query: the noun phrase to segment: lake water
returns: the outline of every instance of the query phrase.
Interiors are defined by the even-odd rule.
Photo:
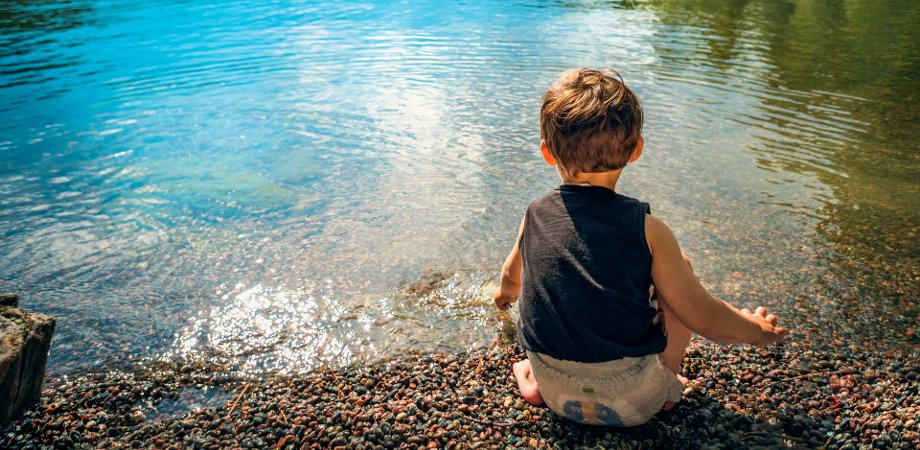
[[[707,288],[738,305],[770,305],[793,327],[798,343],[863,351],[898,346],[916,350],[920,267],[920,1],[797,0],[520,2],[222,2],[0,1],[0,291],[21,291],[22,306],[59,317],[50,370],[56,373],[116,363],[127,356],[217,359],[248,373],[303,371],[324,363],[361,361],[411,350],[460,350],[487,344],[507,334],[507,317],[492,309],[487,291],[512,243],[526,204],[559,182],[538,155],[539,96],[562,70],[578,67],[615,67],[639,95],[647,112],[645,155],[621,178],[621,192],[644,199],[674,229]]]

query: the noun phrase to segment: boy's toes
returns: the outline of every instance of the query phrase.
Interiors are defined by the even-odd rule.
[[[678,379],[681,383],[682,385],[687,386],[689,383],[689,379],[679,374],[677,375],[676,375]]]
[[[542,406],[546,404],[542,396],[536,388],[531,389],[522,389],[521,392],[522,396],[526,402],[534,406]]]
[[[513,371],[516,375],[521,375],[526,376],[530,369],[530,363],[528,359],[526,359],[521,361],[515,362],[512,367]]]
[[[526,359],[513,364],[513,372],[517,381],[520,392],[523,398],[529,403],[536,406],[540,406],[545,403],[540,393],[536,382],[532,374],[532,368],[529,360]]]

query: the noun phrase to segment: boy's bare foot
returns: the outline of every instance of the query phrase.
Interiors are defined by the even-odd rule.
[[[529,403],[536,406],[540,406],[545,403],[537,387],[537,384],[532,374],[532,367],[528,358],[513,364],[513,372],[517,381],[519,389],[523,398]]]
[[[678,402],[666,402],[662,408],[663,411],[668,411],[675,407],[676,406]],[[689,380],[685,377],[679,374],[676,375],[676,376],[683,386],[687,386],[689,384]]]
[[[687,386],[689,384],[689,380],[685,377],[679,374],[676,375],[676,376],[683,386]]]

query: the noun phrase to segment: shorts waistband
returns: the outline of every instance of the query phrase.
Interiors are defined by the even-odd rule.
[[[536,361],[542,367],[543,371],[549,371],[553,374],[546,374],[554,378],[562,377],[581,382],[589,381],[600,383],[614,383],[626,387],[638,383],[641,379],[640,375],[650,369],[650,365],[656,362],[654,358],[658,358],[658,354],[647,355],[642,357],[625,357],[621,359],[597,363],[587,363],[557,359],[541,353],[528,351],[527,354],[532,363]]]

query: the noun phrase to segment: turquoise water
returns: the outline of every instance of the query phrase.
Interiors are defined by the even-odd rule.
[[[220,359],[248,372],[297,372],[324,362],[358,361],[411,349],[462,349],[494,342],[507,322],[486,299],[490,283],[511,245],[526,203],[557,184],[555,173],[538,158],[538,97],[561,70],[581,66],[617,68],[643,100],[647,115],[645,156],[621,178],[622,192],[644,199],[674,229],[708,288],[739,305],[768,304],[789,320],[800,342],[826,346],[916,346],[920,246],[918,240],[920,173],[920,4],[912,1],[686,1],[614,2],[252,2],[0,2],[0,291],[21,291],[25,306],[60,318],[50,364],[58,372],[121,361],[125,355]]]

